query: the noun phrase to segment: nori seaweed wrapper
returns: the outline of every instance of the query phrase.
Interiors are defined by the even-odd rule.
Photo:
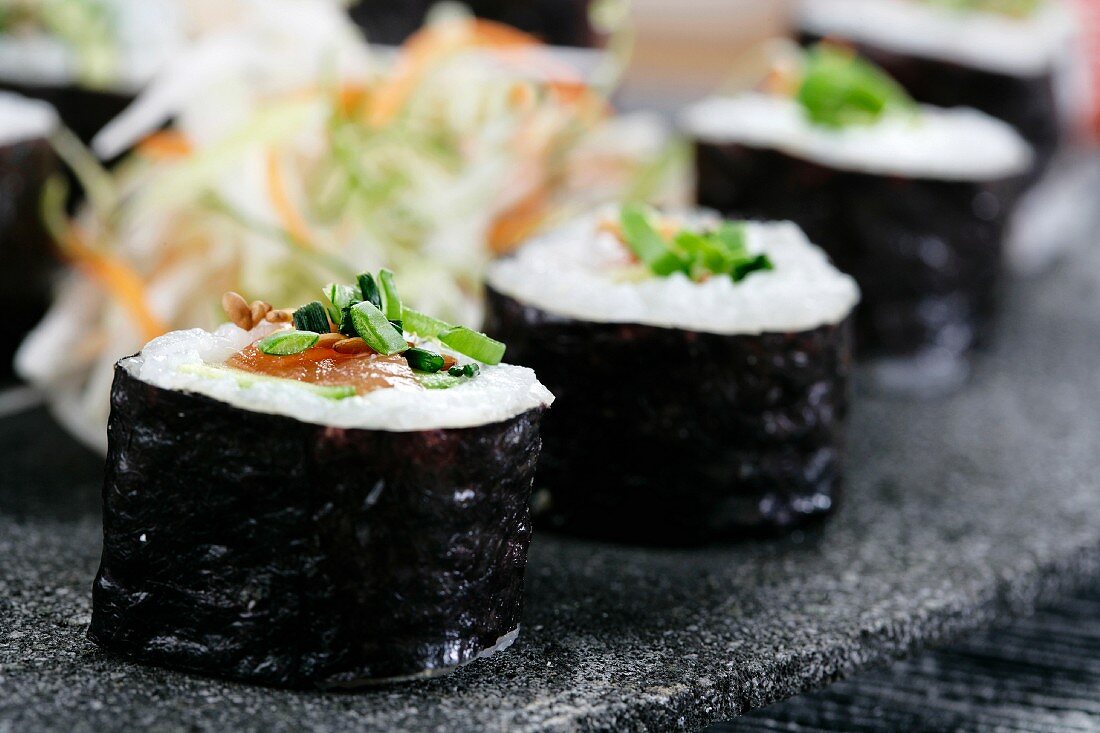
[[[549,498],[535,519],[538,526],[602,539],[660,545],[689,545],[775,533],[811,523],[833,511],[840,499],[851,364],[849,321],[800,332],[751,335],[721,335],[645,325],[596,323],[557,316],[488,288],[486,332],[509,343],[509,361],[534,368],[557,398],[543,425],[544,449],[536,483],[537,495]]]
[[[856,315],[859,356],[911,358],[930,352],[960,359],[988,335],[1001,268],[1003,235],[1019,185],[1019,177],[990,181],[942,181],[889,176],[839,170],[773,150],[737,144],[697,141],[695,147],[698,202],[730,216],[795,221],[813,242],[823,248],[841,270],[855,277],[863,294]]]
[[[63,123],[86,144],[109,122],[120,114],[135,98],[134,94],[88,88],[75,84],[64,86],[28,84],[0,79],[0,90],[13,92],[29,98],[42,100],[52,105],[57,111]]]
[[[1059,110],[1054,69],[1032,76],[1019,76],[987,70],[958,63],[888,50],[869,44],[854,42],[853,47],[864,57],[881,67],[896,80],[919,102],[941,107],[963,106],[978,109],[1015,127],[1034,149],[1035,159],[1031,174],[1023,183],[1033,183],[1047,170],[1062,142],[1063,122]],[[800,38],[808,46],[823,40],[820,36],[804,33]]]
[[[0,146],[0,308],[5,316],[0,320],[0,381],[8,381],[13,377],[12,358],[23,338],[44,315],[50,303],[52,279],[59,266],[51,239],[42,223],[40,199],[44,183],[57,169],[57,160],[48,142],[43,139],[32,139]]]
[[[598,44],[598,40],[590,25],[588,17],[589,0],[465,0],[464,4],[478,17],[510,25],[535,36],[549,44],[561,46],[590,47]],[[363,29],[368,40],[377,43],[399,44],[422,25],[435,0],[404,0],[398,3],[363,0],[349,7],[350,15]]]
[[[475,658],[518,628],[530,535],[529,498],[540,442],[541,408],[481,427],[403,433],[328,427],[240,409],[202,395],[167,390],[145,383],[116,365],[104,497],[104,550],[94,589],[90,638],[106,649],[143,662],[277,686],[328,687],[437,673]]]

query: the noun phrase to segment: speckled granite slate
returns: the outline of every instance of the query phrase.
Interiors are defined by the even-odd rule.
[[[1014,612],[1024,611],[1099,574],[1100,562],[1100,251],[1081,252],[1052,276],[1015,287],[997,344],[980,365],[973,386],[955,398],[928,404],[861,398],[854,411],[850,491],[842,511],[823,531],[783,541],[695,551],[649,551],[541,536],[533,548],[525,629],[515,648],[444,679],[351,694],[289,693],[220,682],[127,664],[99,652],[84,639],[98,540],[97,518],[87,512],[95,461],[71,448],[39,412],[0,421],[0,442],[9,454],[0,464],[0,731],[209,731],[233,729],[276,731],[395,730],[403,731],[504,730],[536,731],[693,729],[848,675],[858,669]]]
[[[708,729],[706,733],[760,733],[782,731],[805,733],[939,733],[960,730],[972,733],[1096,733],[1100,730],[1100,586],[1096,586],[1010,625],[972,634],[948,648],[928,651],[910,660],[861,674],[821,690],[785,701]]]

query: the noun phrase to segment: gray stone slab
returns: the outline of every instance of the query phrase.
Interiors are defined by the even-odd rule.
[[[769,731],[797,731],[801,733],[937,733],[948,730],[976,733],[1095,733],[1100,730],[1100,587],[1094,587],[1010,625],[978,632],[947,648],[927,652],[884,669],[864,673],[821,690],[785,701],[708,729],[706,733],[763,733]]]
[[[20,447],[0,467],[0,733],[46,730],[268,731],[393,730],[404,731],[501,730],[537,731],[694,729],[847,676],[865,667],[1034,606],[1096,577],[1100,566],[1100,253],[1093,247],[1042,280],[1014,284],[997,341],[979,364],[972,386],[952,398],[928,403],[861,397],[853,414],[849,492],[840,512],[823,530],[778,541],[688,551],[635,549],[539,535],[532,550],[525,627],[515,647],[445,679],[347,694],[295,693],[244,686],[133,665],[104,655],[83,639],[100,532],[91,504],[93,461],[67,445],[39,412],[0,421],[0,444]]]

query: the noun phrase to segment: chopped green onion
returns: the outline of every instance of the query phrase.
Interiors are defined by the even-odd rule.
[[[288,356],[303,352],[314,346],[319,340],[319,334],[315,332],[294,330],[296,331],[284,331],[275,333],[257,342],[257,347],[263,354],[278,356]]]
[[[805,73],[796,97],[812,123],[822,126],[836,128],[877,122],[890,108],[913,109],[916,105],[902,87],[882,70],[848,50],[827,44],[818,44],[807,54]]]
[[[350,312],[351,320],[356,332],[372,349],[381,354],[390,355],[401,353],[409,349],[403,335],[398,333],[379,308],[370,301],[366,300],[351,307]]]
[[[673,250],[651,223],[644,209],[636,205],[625,205],[621,213],[621,229],[624,240],[633,253],[657,275],[666,276],[676,272],[688,272],[690,263]]]
[[[342,323],[344,311],[360,300],[358,291],[355,287],[334,283],[330,283],[324,287],[324,293],[332,307],[328,309],[331,321],[338,324]]]
[[[490,365],[500,364],[506,349],[505,344],[495,340],[482,333],[474,331],[462,326],[457,326],[441,333],[438,337],[441,342],[456,351],[477,360]]]
[[[402,321],[402,303],[395,284],[393,272],[387,269],[381,269],[378,275],[384,307],[382,309],[386,316],[391,321]]]
[[[239,387],[246,389],[256,384],[267,383],[285,383],[294,385],[304,391],[329,399],[338,400],[355,396],[357,392],[355,387],[350,385],[318,385],[306,382],[285,378],[253,373],[227,367],[221,367],[202,364],[186,364],[179,367],[179,371],[213,379],[229,377],[234,378]]]
[[[404,328],[408,332],[421,337],[435,339],[441,334],[453,328],[453,325],[404,306],[402,312],[402,320]]]
[[[759,254],[749,259],[743,260],[735,264],[731,273],[730,273],[735,282],[739,282],[753,272],[762,271],[773,270],[774,266],[769,257],[764,254]]]
[[[326,309],[318,300],[310,303],[300,307],[293,313],[293,321],[296,329],[302,331],[311,331],[315,333],[329,333],[330,327]]]
[[[443,367],[445,362],[443,356],[434,352],[418,348],[410,348],[403,353],[411,368],[419,371],[431,373],[439,372]]]
[[[358,276],[358,285],[362,296],[362,300],[370,302],[381,311],[382,305],[382,301],[380,292],[373,276],[369,273],[363,273]]]
[[[454,377],[466,377],[471,378],[477,376],[481,370],[476,363],[469,363],[464,365],[457,365],[453,366],[448,370],[448,374]]]

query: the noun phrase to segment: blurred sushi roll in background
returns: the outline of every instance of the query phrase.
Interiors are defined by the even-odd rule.
[[[1008,124],[973,109],[919,107],[887,75],[845,49],[824,45],[780,63],[759,91],[707,99],[688,108],[681,117],[682,129],[694,140],[697,202],[734,216],[793,220],[845,271],[857,279],[864,297],[856,316],[858,353],[875,360],[872,374],[882,387],[909,392],[933,392],[957,387],[968,374],[968,353],[981,341],[990,324],[1001,267],[1004,231],[1022,181],[1034,160],[1029,146]]]
[[[557,46],[590,47],[599,44],[600,37],[591,24],[589,14],[591,0],[465,0],[460,3],[447,3],[452,6],[461,5],[478,17],[502,23],[528,33],[546,43]],[[349,11],[353,19],[363,27],[367,40],[373,43],[396,44],[403,42],[422,25],[438,0],[403,0],[399,2],[375,2],[371,0],[351,0]]]
[[[0,0],[0,88],[44,100],[55,106],[65,124],[85,142],[126,107],[145,84],[186,42],[186,22],[181,0]]]
[[[825,516],[837,506],[841,491],[850,363],[850,315],[860,295],[853,279],[838,272],[793,223],[724,222],[707,213],[661,216],[638,206],[580,219],[527,244],[517,254],[490,266],[487,281],[487,333],[508,341],[512,361],[533,368],[558,398],[544,425],[544,449],[536,483],[537,526],[599,538],[650,544],[693,544],[786,530]]]
[[[324,298],[290,312],[226,293],[227,322],[212,332],[192,329],[164,334],[115,367],[104,500],[104,542],[101,566],[94,584],[90,638],[110,652],[171,667],[284,687],[339,687],[440,674],[509,646],[518,635],[530,533],[529,498],[540,444],[539,422],[553,398],[529,369],[500,364],[505,345],[404,306],[388,270],[324,288]]]
[[[0,306],[5,314],[0,331],[0,383],[12,379],[12,357],[17,345],[43,316],[51,302],[53,280],[57,275],[58,263],[55,248],[41,218],[41,200],[46,182],[60,167],[49,141],[59,124],[56,112],[49,104],[0,91]]]
[[[1069,122],[1060,96],[1064,74],[1074,48],[1074,18],[1063,0],[801,0],[797,16],[802,39],[811,44],[825,38],[852,44],[858,52],[893,76],[916,101],[942,107],[964,106],[977,109],[1013,125],[1032,145],[1036,153],[1031,178],[1036,178],[1047,168],[1064,138]]]

